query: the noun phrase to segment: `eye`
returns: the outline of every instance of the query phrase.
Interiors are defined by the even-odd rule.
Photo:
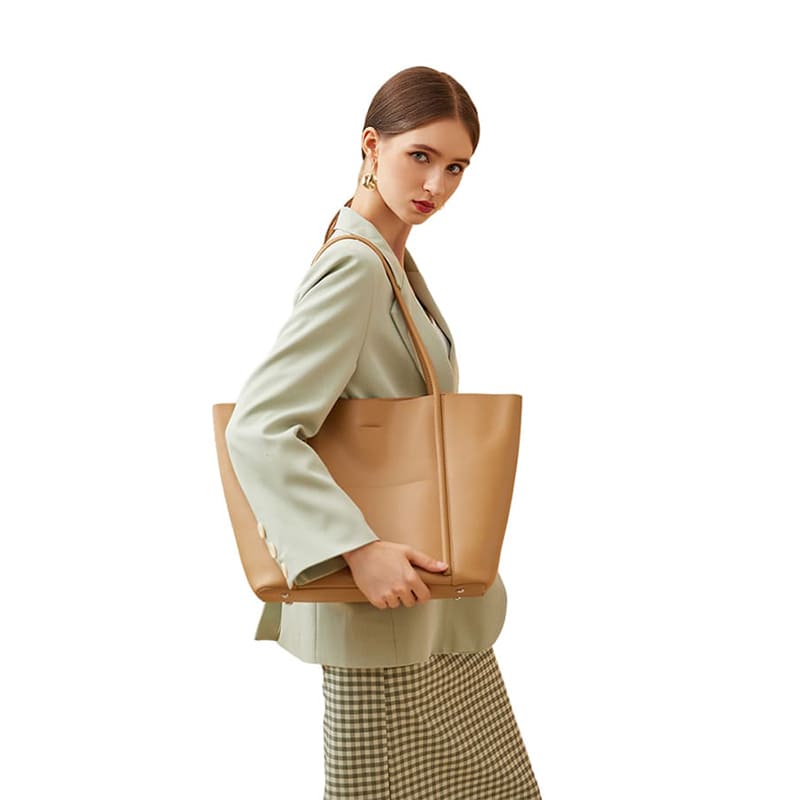
[[[418,155],[423,157],[423,158],[426,162],[428,159],[427,154],[421,151],[415,151],[411,153],[410,154],[413,159],[414,157]],[[425,163],[421,161],[420,163]],[[420,159],[416,159],[414,160],[418,160]]]
[[[452,174],[458,175],[464,172],[464,167],[461,165],[457,164],[453,164],[449,166],[452,167],[456,167],[457,169],[456,171],[452,171]]]

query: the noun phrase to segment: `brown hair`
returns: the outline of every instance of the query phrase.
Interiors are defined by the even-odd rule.
[[[390,77],[377,91],[368,109],[362,129],[373,126],[380,135],[389,137],[409,131],[441,119],[454,119],[464,123],[475,151],[480,137],[480,127],[477,109],[464,87],[449,74],[426,66],[415,66],[403,70]],[[328,227],[325,237],[325,242],[332,233],[338,218],[338,211]],[[366,156],[365,151],[361,147],[362,169]],[[352,201],[352,197],[343,204],[348,207]]]

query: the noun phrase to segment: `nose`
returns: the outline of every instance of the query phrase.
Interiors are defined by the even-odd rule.
[[[432,170],[427,173],[423,188],[435,199],[443,196],[445,190],[444,175],[438,170]]]

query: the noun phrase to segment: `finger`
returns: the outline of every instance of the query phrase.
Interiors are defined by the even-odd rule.
[[[429,587],[419,578],[412,588],[419,602],[427,602],[431,597],[431,593]]]
[[[437,559],[422,551],[418,550],[414,550],[412,559],[415,564],[428,571],[438,571],[446,568],[446,563]]]
[[[377,595],[372,603],[375,607],[383,610],[389,607],[389,604],[386,596],[381,595]]]
[[[401,595],[401,599],[405,607],[411,607],[416,605],[416,598],[413,592],[410,591]]]

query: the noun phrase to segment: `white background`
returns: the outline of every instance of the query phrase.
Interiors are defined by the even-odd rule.
[[[798,560],[800,457],[798,331],[798,30],[786,2],[606,2],[369,4],[344,0],[317,6],[249,2],[20,2],[0,11],[3,480],[1,577],[3,797],[162,798],[322,797],[323,776],[321,669],[253,637],[261,605],[244,581],[219,484],[210,405],[232,401],[289,313],[293,294],[334,213],[355,190],[360,129],[370,100],[383,81],[408,65],[433,65],[463,82],[479,109],[483,129],[473,164],[444,212],[412,232],[408,244],[457,337],[462,390],[523,394],[523,440],[501,571],[509,593],[508,619],[495,648],[544,799],[798,798]]]

